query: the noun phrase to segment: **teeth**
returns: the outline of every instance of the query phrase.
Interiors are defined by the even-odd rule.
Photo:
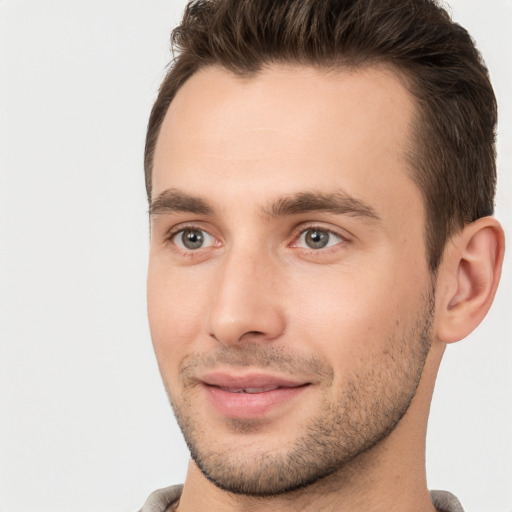
[[[247,393],[259,393],[271,391],[278,389],[279,386],[266,386],[268,387],[260,388],[244,388],[244,392]]]
[[[226,391],[234,393],[243,393],[244,391],[244,389],[243,388],[237,389],[231,388],[219,387],[224,391]]]
[[[269,392],[267,391],[272,391],[279,388],[279,386],[266,386],[268,387],[257,388],[253,387],[249,388],[229,388],[221,387],[222,390],[234,393],[246,393],[251,394]]]

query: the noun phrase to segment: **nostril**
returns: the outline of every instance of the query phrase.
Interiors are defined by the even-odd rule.
[[[228,342],[230,344],[250,343],[252,341],[257,341],[268,336],[262,331],[251,330],[253,331],[248,331],[244,332],[241,336],[236,337],[236,340],[232,339],[230,343],[228,341],[226,337],[219,337],[216,333],[212,332],[208,335],[213,339],[220,343],[224,343]]]

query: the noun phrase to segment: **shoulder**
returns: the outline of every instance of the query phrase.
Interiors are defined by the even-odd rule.
[[[431,498],[434,505],[439,512],[465,512],[460,502],[454,495],[446,491],[434,490],[430,492]]]
[[[183,485],[177,485],[165,488],[154,491],[148,498],[139,512],[165,512],[168,507],[178,501],[182,493]]]

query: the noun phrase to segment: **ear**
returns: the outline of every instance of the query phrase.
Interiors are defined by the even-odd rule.
[[[436,293],[437,307],[436,330],[437,338],[447,343],[458,341],[465,337],[477,327],[486,315],[494,298],[500,278],[504,252],[504,232],[498,221],[492,217],[484,217],[468,225],[448,242],[439,268]]]

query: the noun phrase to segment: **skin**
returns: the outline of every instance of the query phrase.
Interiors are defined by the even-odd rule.
[[[296,66],[273,66],[248,79],[218,68],[203,69],[189,79],[172,102],[161,129],[154,160],[151,217],[151,246],[148,279],[148,310],[153,343],[163,380],[193,456],[178,510],[400,510],[433,511],[426,485],[424,455],[425,431],[436,372],[447,340],[453,342],[482,318],[494,295],[502,253],[502,234],[495,220],[482,221],[453,240],[435,281],[428,269],[424,237],[425,213],[421,195],[411,179],[406,156],[416,112],[414,102],[394,72],[382,67],[331,72]],[[304,384],[300,391],[267,410],[248,417],[226,414],[213,405],[204,379],[212,371],[236,377],[261,371]],[[471,242],[479,266],[460,264]],[[311,234],[328,239],[326,247],[311,248]],[[195,244],[202,235],[197,248],[187,246],[182,234],[188,229]],[[490,285],[477,289],[472,285],[485,274]],[[475,297],[480,297],[479,310],[473,305]]]

